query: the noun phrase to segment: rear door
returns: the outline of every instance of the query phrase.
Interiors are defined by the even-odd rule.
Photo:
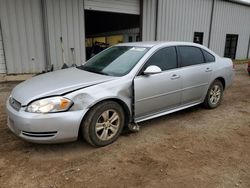
[[[135,120],[139,121],[148,117],[175,107],[180,105],[181,101],[181,83],[180,70],[178,69],[176,47],[167,47],[159,50],[151,56],[145,64],[140,73],[134,80],[135,104]],[[143,71],[150,65],[155,65],[161,68],[162,72],[157,74],[149,75],[143,75]]]
[[[209,86],[210,79],[213,69],[213,62],[206,62],[205,53],[203,53],[203,50],[197,47],[191,46],[178,46],[178,52],[181,60],[181,64],[182,88],[182,97],[181,101],[182,105],[186,105],[195,103],[200,102],[202,101],[206,93]]]

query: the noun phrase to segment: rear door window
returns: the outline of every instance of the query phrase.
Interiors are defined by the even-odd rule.
[[[178,47],[181,58],[181,65],[182,67],[187,66],[195,65],[204,63],[204,57],[200,48],[191,46],[180,46]]]

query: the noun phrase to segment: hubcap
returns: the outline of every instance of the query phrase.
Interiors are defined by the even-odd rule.
[[[211,88],[209,97],[211,104],[215,105],[219,102],[221,95],[221,90],[219,86],[217,85],[215,85]]]
[[[119,129],[120,125],[120,118],[118,114],[115,110],[106,110],[100,115],[96,123],[95,130],[97,137],[103,141],[109,140],[115,136]]]

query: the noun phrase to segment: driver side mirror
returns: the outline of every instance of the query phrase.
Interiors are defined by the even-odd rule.
[[[143,73],[144,75],[148,75],[155,74],[162,72],[161,68],[157,66],[153,65],[150,66],[149,65]]]

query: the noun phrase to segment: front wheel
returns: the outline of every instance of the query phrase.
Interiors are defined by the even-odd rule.
[[[216,80],[211,84],[211,85],[208,90],[206,97],[204,101],[204,105],[206,108],[213,109],[217,107],[220,103],[222,99],[223,95],[223,86],[221,82],[222,81]]]
[[[88,113],[86,117],[82,123],[81,130],[83,136],[86,141],[90,144],[94,146],[99,147],[105,146],[112,143],[113,142],[118,138],[124,126],[125,121],[124,112],[122,108],[118,103],[111,101],[105,101],[93,107]]]

